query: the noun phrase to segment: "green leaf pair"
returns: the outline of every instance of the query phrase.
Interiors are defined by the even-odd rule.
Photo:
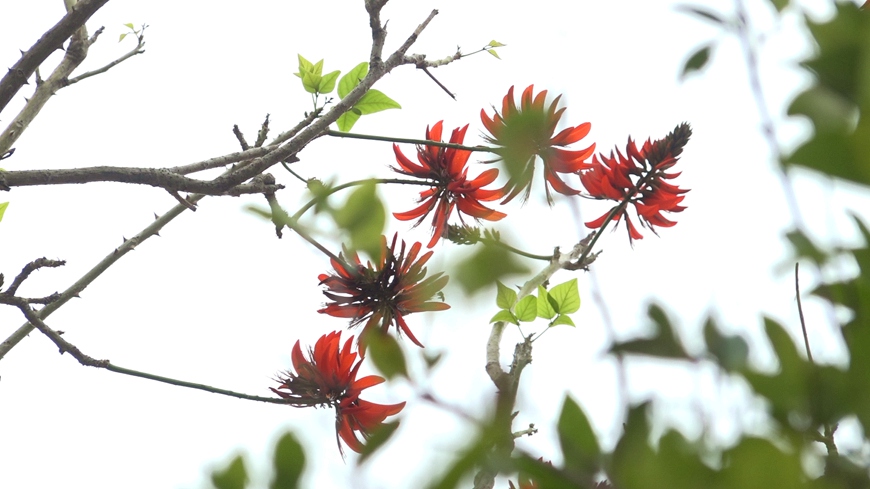
[[[369,89],[353,106],[350,110],[341,115],[336,122],[340,131],[344,132],[348,132],[359,119],[363,115],[371,114],[393,108],[401,108],[401,105],[383,93],[375,89]],[[352,90],[358,86],[361,81],[368,73],[368,62],[362,62],[341,78],[338,84],[338,94],[340,98],[344,99]]]
[[[560,325],[576,326],[568,315],[578,311],[581,303],[576,278],[553,287],[549,292],[542,286],[538,286],[538,296],[530,295],[518,301],[517,293],[500,282],[496,281],[498,289],[496,303],[501,310],[494,315],[490,322],[497,322],[501,321],[519,325],[519,322],[529,322],[539,317],[550,320],[549,327]]]

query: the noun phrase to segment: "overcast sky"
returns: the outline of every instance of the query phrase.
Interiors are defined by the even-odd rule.
[[[436,58],[475,50],[494,39],[504,43],[500,61],[484,53],[432,71],[458,98],[455,102],[412,66],[396,69],[376,86],[404,107],[363,118],[353,131],[421,139],[427,126],[444,119],[445,130],[471,123],[466,143],[480,144],[479,109],[499,104],[510,86],[542,88],[563,96],[563,124],[593,123],[587,140],[607,152],[628,139],[659,138],[685,120],[695,132],[679,163],[679,186],[692,189],[676,226],[629,246],[623,228],[604,236],[595,270],[603,303],[593,301],[589,274],[560,272],[554,283],[578,276],[583,304],[573,327],[556,327],[535,343],[534,362],[523,374],[516,429],[534,422],[541,431],[520,446],[560,463],[554,423],[566,391],[583,406],[607,446],[613,446],[622,420],[615,363],[603,354],[613,336],[604,317],[622,340],[647,330],[646,305],[658,300],[672,313],[689,345],[698,349],[702,319],[712,312],[727,328],[753,339],[753,361],[761,368],[775,368],[760,331],[762,312],[783,322],[795,338],[799,335],[790,261],[782,234],[793,226],[750,92],[739,43],[710,24],[677,12],[673,1],[609,2],[542,0],[527,2],[441,0],[389,3],[381,16],[389,21],[386,51],[392,52],[435,7],[440,12],[410,51]],[[251,141],[267,112],[275,135],[293,126],[311,106],[297,78],[296,53],[344,72],[368,58],[370,34],[362,1],[126,2],[115,0],[97,13],[87,27],[107,27],[81,69],[94,69],[132,48],[132,39],[116,43],[125,23],[148,24],[146,52],[104,74],[59,91],[15,146],[16,154],[2,164],[8,170],[95,166],[176,166],[239,150],[230,129],[237,123]],[[0,486],[20,488],[64,487],[201,488],[210,469],[243,451],[261,470],[276,435],[293,428],[308,450],[307,487],[417,487],[475,433],[472,426],[415,398],[421,389],[399,381],[367,390],[367,399],[378,402],[408,401],[395,441],[361,470],[341,459],[335,446],[333,412],[254,403],[82,367],[34,332],[0,362]],[[341,320],[316,314],[324,300],[316,276],[328,270],[328,260],[290,233],[278,241],[271,225],[243,210],[263,197],[205,198],[196,213],[187,212],[119,262],[47,322],[86,353],[128,368],[265,396],[276,372],[289,367],[292,343],[312,344],[320,335],[346,326]],[[119,184],[14,189],[0,198],[11,202],[0,228],[0,269],[10,281],[25,263],[42,256],[67,260],[66,268],[37,272],[20,291],[38,297],[66,288],[107,254],[176,203],[165,191]],[[493,290],[469,298],[453,283],[445,291],[451,311],[411,315],[408,322],[429,353],[446,353],[443,362],[428,379],[422,374],[420,350],[405,340],[403,344],[422,385],[474,416],[484,416],[495,391],[483,368],[488,319],[495,311]],[[739,383],[715,383],[712,371],[636,362],[627,366],[631,400],[658,399],[658,415],[696,437],[705,419],[714,438],[726,442],[740,429],[763,429]],[[790,149],[810,131],[807,122],[784,120],[787,103],[809,80],[795,65],[810,50],[793,12],[776,24],[766,2],[749,2],[754,26],[765,32],[760,61],[766,99],[776,120],[780,143]],[[807,172],[792,172],[801,212],[813,235],[832,244],[856,239],[844,209],[866,213],[869,203],[850,188],[822,181]],[[294,168],[305,177],[349,179],[388,175],[393,153],[388,144],[321,138],[304,150]],[[524,207],[511,203],[499,229],[523,248],[541,254],[570,246],[587,233],[564,200],[548,212],[539,196]],[[64,13],[61,0],[17,2],[0,16],[0,59],[7,67]],[[844,350],[819,303],[805,299],[814,357],[842,363]],[[711,66],[702,74],[679,82],[680,66],[697,46],[716,39]],[[291,212],[307,198],[303,187],[281,168],[272,171],[287,188],[279,198]],[[429,272],[440,270],[467,251],[447,243],[438,245]],[[395,212],[411,208],[413,189],[381,189]],[[4,338],[24,322],[17,310],[1,308],[0,335]],[[410,232],[405,222],[389,222],[387,232],[425,241],[428,225]],[[4,127],[32,92],[28,85],[0,117]],[[581,217],[590,221],[608,207],[582,200]],[[825,2],[805,2],[819,20],[832,12]],[[732,1],[697,2],[730,15]],[[502,349],[507,352],[520,335],[510,330]],[[813,287],[809,271],[802,278],[804,291]],[[45,77],[59,54],[42,66]]]

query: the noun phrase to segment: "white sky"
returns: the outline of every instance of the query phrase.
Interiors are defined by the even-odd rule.
[[[499,104],[510,85],[562,92],[566,124],[592,123],[591,140],[604,152],[632,138],[662,137],[681,121],[690,121],[695,133],[681,160],[679,186],[691,189],[678,225],[628,247],[623,229],[600,240],[605,252],[594,266],[608,312],[620,339],[644,331],[649,300],[664,302],[692,346],[700,346],[701,319],[712,310],[726,327],[759,340],[762,311],[784,322],[795,337],[799,334],[790,265],[782,236],[792,223],[761,132],[738,42],[710,25],[674,11],[675,1],[392,2],[384,9],[390,53],[435,7],[441,11],[411,51],[442,59],[460,46],[468,53],[494,39],[508,45],[499,49],[502,62],[482,53],[432,72],[459,97],[455,103],[423,74],[408,66],[396,70],[377,85],[404,108],[362,118],[353,131],[422,138],[426,125],[445,119],[445,131],[470,122],[468,144],[479,143],[479,109]],[[59,91],[16,145],[17,153],[2,164],[9,170],[94,166],[175,166],[238,150],[231,128],[237,123],[252,142],[264,114],[271,113],[273,135],[294,125],[311,103],[296,77],[296,53],[344,72],[368,57],[370,33],[362,2],[163,2],[109,2],[87,26],[107,28],[81,70],[96,68],[131,48],[132,40],[116,44],[124,23],[148,23],[146,52],[102,75]],[[402,382],[371,388],[365,398],[378,402],[408,401],[396,440],[361,471],[342,461],[335,447],[332,411],[258,404],[83,367],[34,332],[0,362],[0,487],[204,488],[208,470],[241,450],[261,468],[277,434],[291,427],[304,442],[309,458],[306,487],[417,487],[474,433],[470,425],[415,399],[415,389]],[[53,314],[48,322],[89,355],[129,368],[264,396],[274,374],[289,366],[289,351],[297,338],[306,344],[346,323],[316,313],[324,299],[316,282],[329,261],[290,234],[277,241],[272,227],[242,210],[262,197],[208,198],[110,269],[77,299]],[[17,189],[0,197],[12,201],[0,228],[0,269],[10,281],[27,261],[43,256],[68,260],[65,268],[37,272],[20,291],[38,297],[67,287],[111,250],[176,203],[164,191],[119,183]],[[602,356],[610,337],[584,274],[559,273],[554,283],[578,276],[583,300],[574,328],[556,327],[535,344],[534,363],[524,372],[516,429],[534,422],[542,431],[520,445],[559,463],[554,424],[565,392],[570,392],[590,415],[606,444],[613,444],[621,422],[615,364]],[[429,353],[444,352],[447,358],[423,384],[468,413],[482,416],[495,391],[483,368],[488,318],[495,312],[493,291],[466,300],[459,288],[447,287],[450,312],[410,315],[409,323]],[[629,364],[629,389],[634,400],[652,397],[662,401],[660,414],[696,436],[700,428],[699,403],[717,439],[728,440],[738,426],[759,430],[758,417],[748,414],[741,386],[715,387],[709,369],[684,370],[643,362]],[[785,105],[808,80],[794,61],[809,50],[793,15],[775,25],[765,2],[750,2],[753,22],[769,35],[761,50],[761,75],[782,143],[791,148],[809,125],[784,119]],[[391,176],[392,152],[388,144],[322,138],[305,149],[294,167],[306,177]],[[867,210],[867,198],[798,171],[794,179],[803,215],[814,235],[829,242],[847,242],[855,236],[842,209]],[[565,202],[548,211],[535,199],[522,209],[513,202],[499,228],[523,248],[542,253],[573,244],[583,233]],[[5,4],[0,22],[0,60],[8,66],[62,15],[62,1]],[[804,299],[815,358],[842,363],[843,350],[817,302]],[[720,40],[708,71],[678,83],[679,67],[696,46],[713,38]],[[288,187],[281,199],[289,211],[305,198],[299,183],[277,166],[272,173]],[[447,244],[437,246],[429,271],[439,270],[466,251]],[[0,334],[4,338],[24,322],[17,310],[0,308]],[[412,206],[413,189],[390,190],[391,211]],[[752,360],[767,369],[776,366],[763,345],[756,345]],[[19,94],[0,118],[7,125],[33,87]],[[608,207],[582,201],[583,219],[598,217]],[[404,342],[415,369],[422,364],[419,349]],[[697,2],[727,13],[732,1]],[[819,17],[830,13],[823,2],[807,2]],[[428,225],[404,236],[424,241]],[[391,222],[388,231],[407,231],[407,223]],[[519,336],[512,332],[503,345],[506,352]],[[808,271],[802,278],[805,291],[813,285]]]

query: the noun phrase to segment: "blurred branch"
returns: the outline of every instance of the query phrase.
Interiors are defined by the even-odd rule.
[[[82,27],[93,14],[109,1],[107,0],[81,0],[75,4],[61,20],[42,35],[28,51],[23,52],[22,56],[8,71],[0,82],[0,112],[4,109],[12,98],[27,81],[45,59],[57,49],[61,49],[64,42],[73,35],[75,31]]]

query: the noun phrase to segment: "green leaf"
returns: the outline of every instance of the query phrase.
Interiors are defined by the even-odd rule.
[[[502,309],[495,314],[490,320],[489,323],[500,322],[507,322],[518,325],[519,323],[518,319],[512,312],[508,310]]]
[[[243,458],[240,454],[234,458],[224,469],[218,469],[211,473],[211,478],[212,483],[216,489],[244,489],[249,481]]]
[[[827,262],[827,254],[814,245],[811,239],[805,235],[802,231],[797,230],[786,233],[786,237],[791,243],[795,251],[798,258],[808,258],[819,266]]]
[[[358,109],[352,109],[340,116],[336,121],[339,131],[344,132],[349,132],[357,121],[360,118],[361,114]]]
[[[299,480],[305,467],[305,454],[303,448],[296,438],[293,433],[288,431],[279,440],[275,448],[273,461],[274,473],[273,479],[270,484],[270,489],[296,489],[299,485]]]
[[[322,77],[320,82],[318,86],[318,92],[322,94],[327,94],[332,92],[335,88],[336,82],[340,74],[340,70],[336,70],[327,74]]]
[[[487,52],[498,59],[502,59],[500,57],[495,50],[496,49],[487,49],[486,52]]]
[[[586,415],[580,407],[570,396],[566,396],[558,422],[558,431],[559,439],[562,450],[565,468],[580,475],[593,476],[598,472],[600,450],[597,440]]]
[[[548,292],[550,297],[559,305],[555,309],[561,314],[568,314],[576,312],[579,308],[581,303],[579,295],[577,279],[575,278],[558,285],[554,287]]]
[[[725,371],[732,372],[741,370],[745,368],[747,364],[748,354],[748,346],[745,340],[738,336],[725,336],[720,333],[718,328],[712,318],[708,318],[705,324],[704,331],[704,338],[708,352],[715,358],[717,362]]]
[[[343,99],[349,93],[353,90],[368,73],[368,62],[362,62],[352,69],[339,80],[338,87],[338,96]]]
[[[9,204],[9,202],[2,202],[4,203],[0,203],[0,221],[2,221],[4,215],[7,208]]]
[[[488,46],[493,47],[502,47],[507,46],[495,40],[493,40],[488,43]]]
[[[399,421],[395,421],[381,424],[367,439],[360,456],[357,461],[357,465],[364,463],[367,459],[386,443],[393,435],[399,426]]]
[[[538,287],[537,316],[545,319],[552,319],[556,315],[556,311],[553,306],[548,293],[541,285]]]
[[[318,76],[318,77],[322,75],[322,71],[324,60],[322,59],[318,61],[318,62],[314,64],[311,71]]]
[[[304,73],[310,73],[313,69],[314,65],[300,54],[298,54],[298,66],[299,72],[295,74],[301,78]]]
[[[576,327],[575,323],[573,321],[568,315],[560,314],[550,323],[549,327],[552,327],[560,325],[566,325]]]
[[[517,303],[515,309],[516,315],[519,321],[528,322],[533,321],[537,315],[537,299],[533,294],[525,297]]]
[[[504,309],[510,309],[517,303],[517,293],[512,289],[506,286],[499,281],[496,281],[497,287],[497,296],[496,303],[499,308]]]
[[[372,180],[361,185],[350,194],[343,207],[333,212],[333,217],[337,225],[349,233],[351,250],[364,250],[372,257],[380,257],[382,249],[381,238],[386,221],[386,212],[383,204],[377,193],[376,181]]]
[[[392,379],[398,376],[408,377],[406,362],[404,353],[395,338],[376,329],[372,329],[365,335],[364,340],[367,346],[367,357],[371,359],[378,370],[388,379]]]
[[[123,41],[123,39],[129,34],[127,33],[121,33],[119,37],[119,42]]]
[[[451,276],[456,278],[459,284],[467,294],[471,295],[486,287],[491,287],[492,283],[505,277],[513,275],[529,273],[530,269],[517,259],[515,255],[501,247],[484,245],[476,247],[476,251],[466,259],[453,265]]]
[[[656,357],[680,359],[686,359],[690,358],[675,335],[673,328],[665,312],[657,305],[651,304],[648,309],[648,316],[653,320],[656,331],[652,337],[616,343],[611,347],[611,353],[631,353]]]
[[[770,3],[776,8],[777,12],[780,12],[786,8],[789,4],[789,0],[770,0]]]
[[[126,23],[123,25],[127,27],[131,30],[134,30],[135,28],[133,24],[131,23]]]
[[[321,81],[321,75],[311,72],[302,72],[302,83],[305,90],[309,93],[317,93],[319,85]]]
[[[376,113],[385,110],[395,108],[401,108],[400,104],[396,102],[378,90],[374,89],[371,89],[366,92],[354,106],[354,108],[359,110],[362,115],[366,115]]]
[[[702,70],[706,66],[709,61],[713,45],[711,44],[707,44],[696,50],[688,59],[684,64],[680,76],[680,80],[684,80],[691,73]]]

